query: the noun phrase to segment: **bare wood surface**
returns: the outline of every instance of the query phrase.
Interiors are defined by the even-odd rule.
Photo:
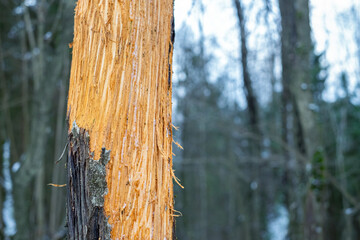
[[[100,159],[102,148],[111,150],[110,161],[106,166],[106,179],[108,191],[104,198],[104,213],[112,227],[111,239],[171,239],[173,229],[173,185],[172,154],[171,99],[172,88],[171,83],[171,73],[173,33],[173,0],[143,1],[116,1],[112,0],[96,1],[86,1],[80,0],[76,7],[74,39],[72,44],[73,54],[68,102],[69,124],[76,123],[79,127],[89,132],[89,150],[94,153],[94,160]]]

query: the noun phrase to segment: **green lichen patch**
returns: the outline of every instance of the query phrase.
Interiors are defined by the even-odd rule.
[[[107,150],[103,147],[100,159],[98,160],[89,159],[89,166],[87,175],[88,177],[88,181],[87,183],[89,190],[90,199],[93,206],[103,207],[104,205],[104,197],[108,192],[106,180],[106,164],[109,162],[110,158],[110,150]]]

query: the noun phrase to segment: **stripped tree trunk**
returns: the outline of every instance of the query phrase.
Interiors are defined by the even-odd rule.
[[[68,168],[68,219],[69,239],[173,239],[173,191],[171,105],[171,76],[172,48],[174,39],[173,20],[173,0],[145,1],[122,1],[114,0],[92,1],[79,0],[76,8],[73,50],[68,105],[69,136]]]

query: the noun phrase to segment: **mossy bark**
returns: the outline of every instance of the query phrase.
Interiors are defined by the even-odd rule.
[[[93,153],[90,152],[89,145],[89,136],[85,129],[81,129],[74,124],[71,132],[68,137],[69,146],[67,163],[68,181],[68,199],[67,203],[68,231],[68,239],[86,239],[90,240],[97,239],[110,239],[110,233],[111,227],[108,223],[104,213],[104,197],[108,190],[106,182],[106,165],[110,158],[110,151],[103,149],[99,160],[93,160]]]

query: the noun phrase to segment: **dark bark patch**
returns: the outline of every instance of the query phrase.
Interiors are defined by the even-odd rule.
[[[104,197],[108,192],[106,180],[106,165],[110,158],[110,152],[103,147],[100,160],[92,160],[93,153],[90,153],[89,142],[89,136],[85,129],[80,129],[74,121],[72,129],[68,137],[69,146],[67,163],[68,181],[67,211],[68,229],[68,239],[86,239],[90,240],[97,239],[110,239],[111,226],[108,224],[108,220],[104,213]]]
[[[168,85],[169,89],[171,87],[172,79],[172,65],[170,61],[170,55],[173,49],[175,38],[175,29],[174,16],[172,16],[171,21],[171,34],[170,38],[171,42],[169,44],[168,62]]]
[[[173,221],[172,234],[172,240],[177,240],[176,233],[176,222],[174,217]]]

